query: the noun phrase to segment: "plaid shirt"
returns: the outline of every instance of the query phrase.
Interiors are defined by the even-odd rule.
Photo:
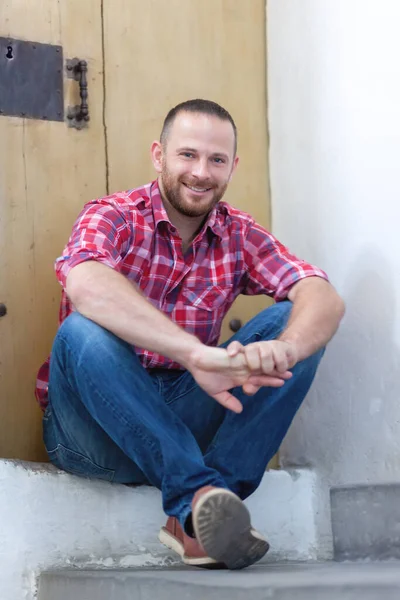
[[[328,279],[323,271],[295,257],[267,231],[255,222],[251,216],[232,207],[224,202],[219,202],[185,254],[182,253],[181,240],[175,227],[171,223],[163,205],[157,181],[140,188],[94,200],[85,205],[75,224],[67,246],[55,265],[57,277],[63,289],[59,317],[60,325],[74,308],[65,292],[67,275],[73,267],[87,260],[96,260],[116,270],[136,284],[152,304],[187,331],[196,336],[206,345],[217,346],[223,318],[239,294],[252,295],[265,294],[277,301],[284,300],[293,284],[306,277],[316,276]],[[177,363],[156,353],[135,347],[144,368],[182,368]],[[50,356],[38,372],[36,396],[43,410],[47,404]]]

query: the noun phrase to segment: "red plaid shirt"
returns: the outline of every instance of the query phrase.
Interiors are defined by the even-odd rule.
[[[73,267],[87,260],[96,260],[116,270],[139,286],[150,302],[180,326],[197,337],[206,345],[217,346],[223,317],[239,294],[251,295],[264,294],[273,297],[275,301],[284,300],[294,283],[309,276],[327,277],[323,271],[290,254],[288,250],[248,215],[221,201],[214,209],[184,256],[178,232],[169,220],[161,199],[158,181],[140,188],[94,200],[85,205],[75,224],[67,246],[55,265],[57,277],[63,288],[59,317],[59,325],[74,310],[65,292],[67,275]],[[135,348],[144,367],[181,368],[168,358],[141,348]],[[47,404],[50,356],[38,372],[36,396],[43,410]]]

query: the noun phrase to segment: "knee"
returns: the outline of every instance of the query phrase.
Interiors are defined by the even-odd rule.
[[[94,349],[98,349],[99,344],[104,345],[110,333],[99,325],[77,312],[73,312],[64,320],[57,333],[54,344],[55,348],[65,342],[68,346],[78,348],[82,351],[88,348]]]
[[[259,313],[255,319],[255,328],[258,332],[257,338],[267,340],[275,339],[280,335],[287,325],[293,306],[292,302],[285,300],[271,306]]]
[[[274,321],[281,330],[286,326],[292,311],[293,303],[288,300],[284,300],[273,305],[267,310],[270,311]]]
[[[65,337],[69,337],[71,336],[76,337],[82,335],[86,336],[91,334],[96,328],[103,329],[95,323],[78,312],[72,312],[63,322],[59,329],[59,333]]]

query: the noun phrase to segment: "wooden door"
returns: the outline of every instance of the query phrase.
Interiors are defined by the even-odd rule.
[[[41,414],[33,398],[36,371],[48,353],[56,330],[60,291],[54,275],[53,264],[67,240],[72,224],[84,202],[94,197],[143,184],[155,177],[150,158],[150,143],[159,136],[163,118],[172,106],[185,99],[200,97],[216,100],[231,112],[238,126],[241,163],[225,198],[232,204],[249,212],[263,225],[269,225],[269,186],[268,182],[265,47],[265,0],[58,0],[3,0],[0,4],[0,35],[62,45],[65,58],[79,57],[88,61],[90,123],[87,129],[80,131],[68,128],[65,123],[0,116],[0,302],[7,304],[8,314],[0,320],[0,457],[15,457],[33,460],[46,459],[41,440]],[[267,299],[240,297],[226,318],[238,317],[244,322],[268,303]],[[76,82],[64,80],[65,105],[78,103]],[[228,338],[229,330],[225,322],[223,336]]]
[[[1,0],[0,5],[0,36],[52,44],[62,45],[64,58],[78,57],[89,61],[88,81],[90,116],[90,127],[81,131],[67,127],[66,123],[0,116],[0,301],[7,306],[7,315],[0,319],[0,456],[35,460],[46,459],[41,439],[41,412],[33,397],[36,373],[41,363],[48,353],[56,330],[60,291],[53,269],[54,260],[60,253],[69,235],[72,224],[85,200],[106,193],[105,140],[103,121],[103,73],[101,3],[97,0]],[[65,106],[77,104],[79,100],[76,81],[64,79]]]
[[[107,0],[104,5],[106,102],[105,107],[108,134],[109,172],[110,190],[128,189],[152,180],[155,176],[151,162],[149,148],[153,139],[158,139],[163,120],[170,108],[182,101],[198,97],[214,100],[230,111],[238,127],[240,164],[225,197],[230,203],[252,214],[260,224],[269,227],[268,138],[267,134],[265,0],[128,0]],[[224,323],[222,338],[227,339],[231,334],[228,327],[229,320],[236,316],[244,322],[270,303],[265,297],[241,297],[235,302]]]

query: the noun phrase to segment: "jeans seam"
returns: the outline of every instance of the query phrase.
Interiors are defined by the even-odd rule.
[[[115,469],[111,469],[102,466],[87,456],[60,443],[58,443],[56,447],[52,450],[46,449],[51,461],[51,454],[57,453],[60,448],[77,456],[92,464],[96,468],[100,470],[108,473],[112,475],[111,482],[115,475]],[[67,469],[72,473],[81,475],[78,471],[72,468]]]
[[[186,395],[192,392],[196,387],[200,387],[198,383],[194,381],[193,386],[188,389],[184,392],[179,394],[180,395],[175,396],[168,401],[166,401],[166,405],[168,405],[168,406],[172,404]]]

